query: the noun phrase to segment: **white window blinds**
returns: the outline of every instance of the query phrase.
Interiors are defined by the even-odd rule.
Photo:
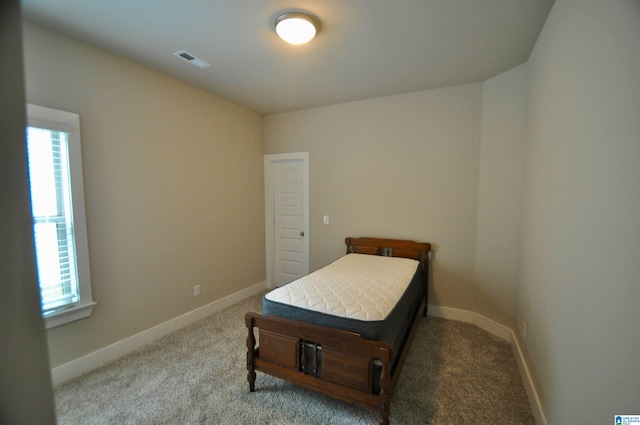
[[[37,267],[41,296],[42,310],[44,314],[74,305],[79,301],[79,290],[75,248],[70,176],[68,134],[60,131],[32,127],[28,127],[27,138],[30,183]]]

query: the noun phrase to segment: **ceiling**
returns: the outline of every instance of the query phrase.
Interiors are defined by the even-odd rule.
[[[554,0],[95,0],[22,0],[23,13],[26,19],[66,34],[199,87],[216,95],[262,114],[269,114],[486,80],[513,67],[526,62],[552,5]],[[294,46],[281,41],[275,33],[273,21],[283,11],[306,11],[318,18],[322,25],[317,37],[306,45]],[[208,68],[200,69],[172,54],[180,50],[185,50],[211,64]]]

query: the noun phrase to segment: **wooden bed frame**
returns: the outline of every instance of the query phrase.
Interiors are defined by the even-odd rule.
[[[244,320],[248,329],[247,346],[247,375],[250,391],[255,391],[256,370],[350,403],[380,411],[380,425],[389,425],[390,402],[416,328],[420,307],[423,302],[422,316],[427,314],[428,253],[431,248],[430,244],[403,240],[368,238],[346,238],[347,252],[410,258],[422,261],[424,290],[415,314],[406,337],[397,354],[390,343],[366,339],[358,334],[304,322],[272,316],[264,316],[254,313],[247,313]],[[381,365],[378,395],[373,390],[373,375],[374,363]],[[259,346],[256,345],[255,328],[258,328]],[[320,360],[321,370],[317,367]],[[308,358],[312,349],[312,358]]]

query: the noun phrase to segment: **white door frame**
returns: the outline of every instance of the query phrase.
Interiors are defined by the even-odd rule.
[[[264,155],[265,206],[266,259],[266,275],[267,288],[275,288],[275,240],[274,197],[274,184],[273,176],[274,164],[278,162],[294,160],[302,160],[303,166],[303,177],[304,181],[303,188],[304,192],[303,196],[304,216],[304,233],[303,244],[306,257],[303,262],[307,270],[303,270],[305,274],[309,272],[309,162],[309,156],[308,152],[299,152],[295,153],[271,154]]]

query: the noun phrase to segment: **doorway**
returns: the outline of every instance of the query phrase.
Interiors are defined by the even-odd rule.
[[[309,273],[309,177],[308,152],[300,153],[276,154],[265,155],[264,160],[265,186],[265,214],[267,287],[272,288],[284,285]]]

